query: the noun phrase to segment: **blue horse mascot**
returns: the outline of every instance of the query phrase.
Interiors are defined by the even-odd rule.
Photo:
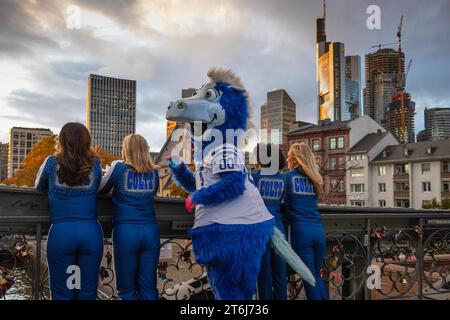
[[[174,181],[190,194],[186,200],[186,208],[190,212],[195,208],[194,226],[190,231],[196,261],[205,266],[209,281],[216,299],[225,300],[251,300],[256,291],[257,281],[262,257],[269,241],[280,256],[306,281],[314,286],[315,282],[314,276],[292,249],[282,233],[275,226],[273,217],[266,208],[257,188],[251,183],[251,176],[246,170],[244,158],[238,147],[239,138],[249,126],[250,106],[247,92],[239,79],[233,71],[217,68],[208,70],[210,81],[204,84],[193,96],[170,103],[166,115],[167,120],[190,123],[193,133],[195,174],[176,156],[169,157],[168,162]]]

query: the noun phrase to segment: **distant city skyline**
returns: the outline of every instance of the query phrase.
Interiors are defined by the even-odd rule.
[[[166,125],[164,115],[168,102],[177,98],[182,88],[199,86],[206,81],[206,73],[209,67],[216,66],[231,68],[241,77],[255,107],[253,122],[260,123],[259,108],[265,101],[267,92],[276,89],[285,89],[297,105],[297,120],[316,123],[317,99],[315,63],[316,18],[322,15],[322,1],[282,1],[250,0],[245,2],[234,0],[220,2],[206,15],[200,0],[194,5],[188,1],[174,3],[162,1],[147,2],[137,1],[124,8],[111,1],[88,2],[79,0],[69,2],[50,0],[45,2],[35,1],[0,2],[0,115],[0,140],[6,141],[10,127],[48,127],[57,133],[67,121],[85,122],[86,79],[89,73],[137,80],[137,99],[136,132],[143,134],[148,140],[152,151],[158,151],[165,139]],[[330,39],[345,43],[346,54],[363,56],[374,51],[373,45],[395,42],[395,35],[400,16],[404,15],[403,49],[409,59],[414,60],[408,79],[407,89],[416,103],[416,133],[424,128],[423,111],[425,107],[449,107],[450,58],[447,54],[450,50],[450,3],[446,0],[423,1],[415,0],[384,1],[378,0],[349,0],[345,1],[327,1],[327,34]],[[381,30],[370,30],[366,27],[367,7],[374,4],[381,8]],[[79,6],[81,14],[80,29],[67,29],[67,6],[71,4]]]

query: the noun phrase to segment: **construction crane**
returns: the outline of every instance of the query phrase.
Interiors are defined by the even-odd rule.
[[[389,43],[374,45],[370,47],[375,48],[377,48],[378,47],[380,51],[381,49],[381,48],[386,46],[398,44],[395,42],[393,43]]]
[[[414,60],[410,59],[405,73],[404,84],[403,82],[404,88],[402,89],[406,90],[406,82],[411,66],[413,61]]]
[[[397,39],[399,47],[399,50],[401,50],[401,37],[402,33],[403,19],[403,14],[401,17],[400,23],[398,27],[397,35]]]
[[[398,83],[398,87],[401,92],[404,88],[403,78],[402,71],[402,48],[401,44],[402,38],[403,15],[401,17],[400,23],[398,27],[397,35],[398,53]]]

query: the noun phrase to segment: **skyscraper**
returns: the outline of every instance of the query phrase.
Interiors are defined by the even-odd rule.
[[[353,120],[361,115],[361,58],[358,54],[353,56],[345,56],[346,63],[345,70],[345,101],[344,116],[344,120]]]
[[[267,102],[265,102],[261,107],[261,128],[262,129],[268,130],[269,128],[269,119]]]
[[[404,54],[402,51],[399,59],[399,52],[390,48],[386,48],[384,49],[380,49],[373,53],[367,54],[365,57],[365,67],[366,83],[364,91],[364,113],[368,115],[381,125],[386,128],[386,123],[385,114],[394,94],[398,91],[399,70],[399,60],[401,73],[404,73]]]
[[[322,123],[329,118],[330,121],[343,120],[350,120],[359,116],[360,100],[360,68],[360,56],[345,56],[345,47],[343,43],[339,42],[327,42],[326,35],[326,29],[325,4],[323,17],[318,18],[316,22],[316,74],[318,95],[317,99],[318,117],[318,124]]]
[[[92,74],[88,76],[88,90],[86,108],[87,126],[91,133],[94,145],[98,145],[104,150],[112,154],[117,156],[121,154],[122,139],[129,134],[135,133],[136,121],[136,80],[121,79]]]
[[[424,131],[423,136],[424,141],[428,141],[446,139],[450,139],[450,108],[425,108],[424,113],[424,117],[425,127]]]
[[[261,129],[265,129],[268,130],[269,134],[268,140],[263,142],[269,142],[284,145],[287,141],[286,136],[289,130],[290,125],[295,122],[296,112],[296,105],[285,89],[280,89],[278,90],[267,92],[267,101],[261,108]],[[278,135],[271,131],[274,129],[279,129],[279,134]]]
[[[339,120],[343,120],[342,114],[345,103],[345,65],[344,44],[339,42],[329,43],[328,41],[317,44],[318,59],[317,64],[318,101],[318,120],[321,121],[329,118],[332,121]]]
[[[8,164],[8,177],[12,177],[14,172],[18,169],[23,169],[23,160],[28,153],[35,144],[39,142],[43,138],[52,135],[52,131],[50,129],[32,128],[14,127],[10,129],[9,136]]]
[[[8,166],[8,154],[9,144],[0,142],[0,181],[1,181],[7,178]]]
[[[410,94],[401,92],[397,92],[392,98],[391,102],[388,106],[385,113],[385,128],[389,131],[396,137],[399,142],[403,141],[405,143],[415,143],[415,123],[414,119],[415,115],[415,102],[411,98]],[[402,134],[401,127],[401,102],[402,96],[403,94],[404,112],[404,117],[405,129]]]

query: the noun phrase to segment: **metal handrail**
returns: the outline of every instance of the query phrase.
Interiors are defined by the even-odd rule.
[[[399,298],[408,295],[415,282],[417,286],[417,298],[423,299],[434,294],[446,291],[440,287],[446,281],[435,262],[450,253],[450,210],[420,210],[400,208],[373,208],[318,205],[324,227],[327,234],[327,249],[328,255],[324,258],[330,261],[328,268],[331,273],[340,271],[344,277],[340,283],[330,279],[329,284],[339,291],[342,299],[350,299],[359,298],[370,299],[373,292],[363,287],[366,275],[363,270],[377,260],[386,270],[385,276],[395,285],[389,292],[377,291],[379,295],[389,297],[395,293]],[[30,188],[23,188],[0,186],[0,234],[23,234],[34,235],[36,239],[34,273],[33,298],[40,299],[40,268],[41,240],[46,234],[50,225],[47,195]],[[192,226],[194,216],[184,210],[184,199],[156,197],[155,202],[156,220],[159,225],[161,238],[175,239],[182,237],[186,238],[188,229]],[[110,196],[99,196],[97,205],[99,220],[102,225],[105,237],[109,237],[112,226],[112,204]],[[405,292],[401,292],[397,287],[395,277],[401,277],[401,281],[409,283]],[[402,264],[397,261],[402,254],[410,258],[409,263],[413,262],[413,267],[407,267],[407,261]],[[431,271],[425,268],[425,257],[434,260]],[[432,280],[433,276],[443,280]],[[302,286],[296,281],[294,285]],[[424,291],[424,283],[428,291]],[[436,244],[443,246],[435,248]]]

